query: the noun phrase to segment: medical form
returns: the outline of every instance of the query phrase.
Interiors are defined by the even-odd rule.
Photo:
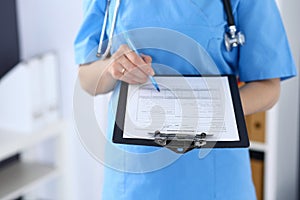
[[[141,85],[128,85],[127,101],[125,115],[123,135],[124,138],[153,139],[153,132],[158,131],[162,133],[181,134],[186,134],[195,135],[203,132],[211,136],[206,139],[209,141],[236,141],[240,140],[228,80],[226,76],[207,76],[203,77],[199,76],[157,76],[156,79],[161,90],[160,92],[156,91],[153,87],[150,81]]]

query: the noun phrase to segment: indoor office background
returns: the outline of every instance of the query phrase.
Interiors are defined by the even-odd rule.
[[[25,199],[101,199],[102,175],[103,166],[97,162],[88,154],[80,143],[74,127],[73,112],[73,96],[77,75],[77,67],[74,61],[73,42],[82,20],[82,1],[60,0],[0,0],[0,20],[1,74],[7,71],[6,66],[17,66],[0,79],[0,199],[17,199],[21,197]],[[253,177],[257,192],[258,199],[272,200],[277,199],[286,199],[291,200],[300,199],[298,194],[299,188],[298,179],[300,172],[298,162],[300,154],[299,139],[299,79],[297,77],[283,83],[281,96],[278,104],[270,111],[247,117],[247,124],[251,142],[251,150]],[[300,14],[300,0],[277,0],[289,39],[294,58],[299,70],[300,60],[300,28],[299,24]],[[95,99],[102,111],[100,114],[105,125],[105,111],[109,96],[100,96]],[[6,63],[6,58],[12,59],[12,63]],[[15,38],[11,43],[6,37]],[[51,92],[46,94],[41,91],[46,90]],[[12,2],[16,3],[15,11]],[[9,35],[7,31],[14,32]],[[13,16],[18,16],[15,21]]]

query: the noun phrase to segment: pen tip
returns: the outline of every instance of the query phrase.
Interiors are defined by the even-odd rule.
[[[160,92],[160,88],[156,87],[158,88],[156,88],[158,92]]]

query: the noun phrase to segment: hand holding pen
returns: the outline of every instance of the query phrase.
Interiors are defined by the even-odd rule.
[[[142,55],[140,54],[139,53],[135,47],[132,43],[128,36],[126,32],[125,33],[125,37],[126,41],[130,47],[137,55]],[[155,74],[151,75],[152,74],[148,75],[149,78],[152,84],[159,93],[160,91],[160,89],[156,81],[153,76]]]
[[[115,79],[121,80],[130,84],[141,84],[147,82],[149,76],[153,76],[154,75],[154,71],[151,66],[152,59],[150,56],[141,54],[136,54],[136,52],[132,50],[129,46],[124,44],[120,46],[118,50],[112,55],[108,69],[109,74]]]
[[[150,79],[153,85],[158,92],[161,92],[158,85],[153,77],[154,71],[151,66],[152,59],[150,56],[138,53],[136,49],[128,38],[126,38],[128,45],[121,45],[117,51],[112,55],[113,62],[110,64],[109,71],[113,78],[121,80],[130,84],[141,84],[147,82],[148,79]]]

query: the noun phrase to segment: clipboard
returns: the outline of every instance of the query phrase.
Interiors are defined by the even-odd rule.
[[[177,153],[185,153],[196,148],[244,148],[249,147],[249,141],[243,112],[238,88],[236,76],[232,75],[174,75],[160,75],[155,77],[163,93],[154,93],[155,90],[150,82],[143,85],[130,85],[121,81],[121,85],[117,110],[112,141],[119,144],[138,145],[166,147]],[[128,124],[132,124],[141,119],[145,118],[148,123],[152,120],[147,118],[160,119],[160,116],[152,115],[148,107],[154,102],[168,106],[169,100],[171,106],[176,101],[183,105],[181,112],[190,112],[183,114],[180,122],[180,113],[178,106],[175,109],[179,114],[174,115],[174,120],[172,114],[168,115],[167,112],[173,112],[172,107],[170,111],[166,108],[166,112],[162,114],[166,116],[161,124],[157,123],[159,127],[155,127],[155,122],[148,126],[140,126],[136,128],[130,129]],[[172,130],[175,128],[164,129],[165,124],[172,126],[171,122],[182,123],[180,129]],[[139,104],[141,109],[132,108],[136,111],[134,117],[130,113],[131,107],[135,107],[139,108]],[[195,127],[195,130],[186,130],[185,127]],[[144,136],[135,135],[134,132],[140,132]],[[165,108],[161,108],[157,113],[161,113]],[[186,122],[188,125],[184,124],[185,115],[187,117]],[[168,84],[171,84],[173,88],[169,89]],[[189,106],[196,105],[195,109]],[[194,118],[195,123],[190,125]],[[226,105],[222,106],[224,100]],[[207,130],[200,130],[202,128]]]

